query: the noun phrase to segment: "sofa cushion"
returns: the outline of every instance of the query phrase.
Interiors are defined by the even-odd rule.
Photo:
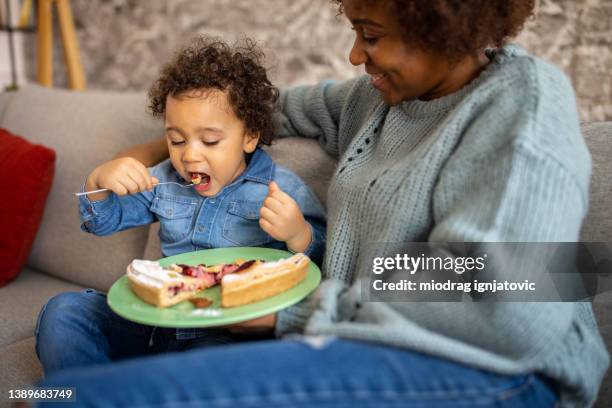
[[[610,185],[612,178],[612,121],[603,123],[582,124],[582,131],[592,156],[593,164],[590,192],[589,212],[584,222],[581,233],[581,240],[588,241],[612,241],[612,189]],[[600,332],[606,344],[608,350],[612,350],[612,313],[610,313],[612,304],[612,292],[598,294],[593,301],[593,307],[598,323]],[[612,376],[609,369],[603,380],[595,407],[612,407]]]
[[[598,322],[599,330],[607,347],[608,351],[612,350],[612,313],[609,312],[612,310],[612,292],[597,294],[593,302],[593,309]],[[596,405],[596,407],[612,407],[612,374],[609,369],[603,379]]]
[[[147,243],[143,257],[143,259],[152,260],[157,260],[163,257],[161,250],[159,235],[159,222],[158,222],[151,225],[149,232]]]
[[[35,337],[29,337],[20,341],[4,346],[0,346],[0,361],[3,361],[2,375],[0,375],[0,392],[3,397],[7,396],[10,389],[21,389],[25,386],[34,384],[42,378],[42,368],[35,352]],[[0,406],[3,406],[1,400]]]
[[[24,270],[10,285],[0,288],[0,346],[24,339],[34,334],[38,314],[42,307],[50,298],[59,293],[66,291],[84,290],[83,288],[68,282],[27,269]]]
[[[38,230],[53,177],[54,171],[55,152],[45,146],[32,144],[23,138],[12,134],[0,128],[0,225],[2,225],[2,234],[0,238],[0,286],[4,285],[17,276],[25,264]]]
[[[273,145],[265,148],[277,164],[287,168],[297,174],[308,185],[325,205],[327,194],[327,189],[332,175],[336,165],[336,160],[326,153],[320,146],[316,140],[296,137],[278,139]]]
[[[590,189],[589,210],[581,231],[581,241],[612,241],[612,189],[611,185],[612,177],[612,122],[601,122],[582,125],[582,131],[592,157],[593,167]]]
[[[161,134],[161,123],[155,121],[146,114],[145,93],[77,92],[46,88],[34,85],[29,85],[12,95],[0,125],[18,134],[28,135],[30,140],[53,148],[57,152],[56,174],[40,229],[28,262],[31,267],[76,283],[106,291],[112,283],[125,272],[125,268],[132,259],[142,257],[146,240],[148,228],[143,227],[102,238],[82,232],[79,227],[78,202],[73,193],[79,190],[87,175],[98,165],[110,159],[122,148],[147,141]]]

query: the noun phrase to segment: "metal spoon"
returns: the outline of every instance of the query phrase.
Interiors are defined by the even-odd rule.
[[[97,193],[107,191],[109,191],[109,189],[104,188],[102,189],[94,190],[90,191],[75,193],[74,192],[75,196],[81,196],[89,194]],[[197,183],[193,183],[186,185],[185,185],[175,182],[160,182],[162,183],[155,184],[153,187],[166,184],[175,184],[180,186],[181,187],[190,187],[196,184]]]

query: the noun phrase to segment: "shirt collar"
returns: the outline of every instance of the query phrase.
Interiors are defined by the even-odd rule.
[[[275,164],[269,154],[260,148],[257,148],[253,153],[247,168],[242,177],[246,180],[257,182],[268,185],[272,181],[275,168]]]

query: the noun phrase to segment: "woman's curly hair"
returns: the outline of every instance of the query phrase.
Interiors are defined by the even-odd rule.
[[[454,61],[475,53],[489,46],[501,47],[508,40],[518,34],[526,20],[532,15],[536,0],[384,0],[359,0],[368,2],[383,4],[389,7],[390,15],[395,16],[403,30],[403,34],[408,43],[415,44],[422,49],[433,51]],[[342,0],[331,0],[339,6],[339,12],[343,13]]]
[[[149,108],[154,117],[163,117],[166,107],[166,99],[168,95],[177,96],[189,91],[215,89],[227,92],[229,102],[237,118],[243,122],[247,131],[260,135],[259,144],[270,145],[275,135],[275,120],[274,115],[279,95],[278,89],[272,85],[263,66],[264,54],[257,47],[253,40],[246,39],[231,46],[218,39],[203,36],[194,39],[190,45],[180,50],[173,61],[164,67],[160,76],[151,87],[149,91]]]

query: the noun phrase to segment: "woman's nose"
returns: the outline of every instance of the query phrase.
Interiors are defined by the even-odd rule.
[[[358,66],[367,62],[367,56],[364,50],[361,42],[357,36],[356,37],[352,47],[349,54],[349,60],[352,65]]]

